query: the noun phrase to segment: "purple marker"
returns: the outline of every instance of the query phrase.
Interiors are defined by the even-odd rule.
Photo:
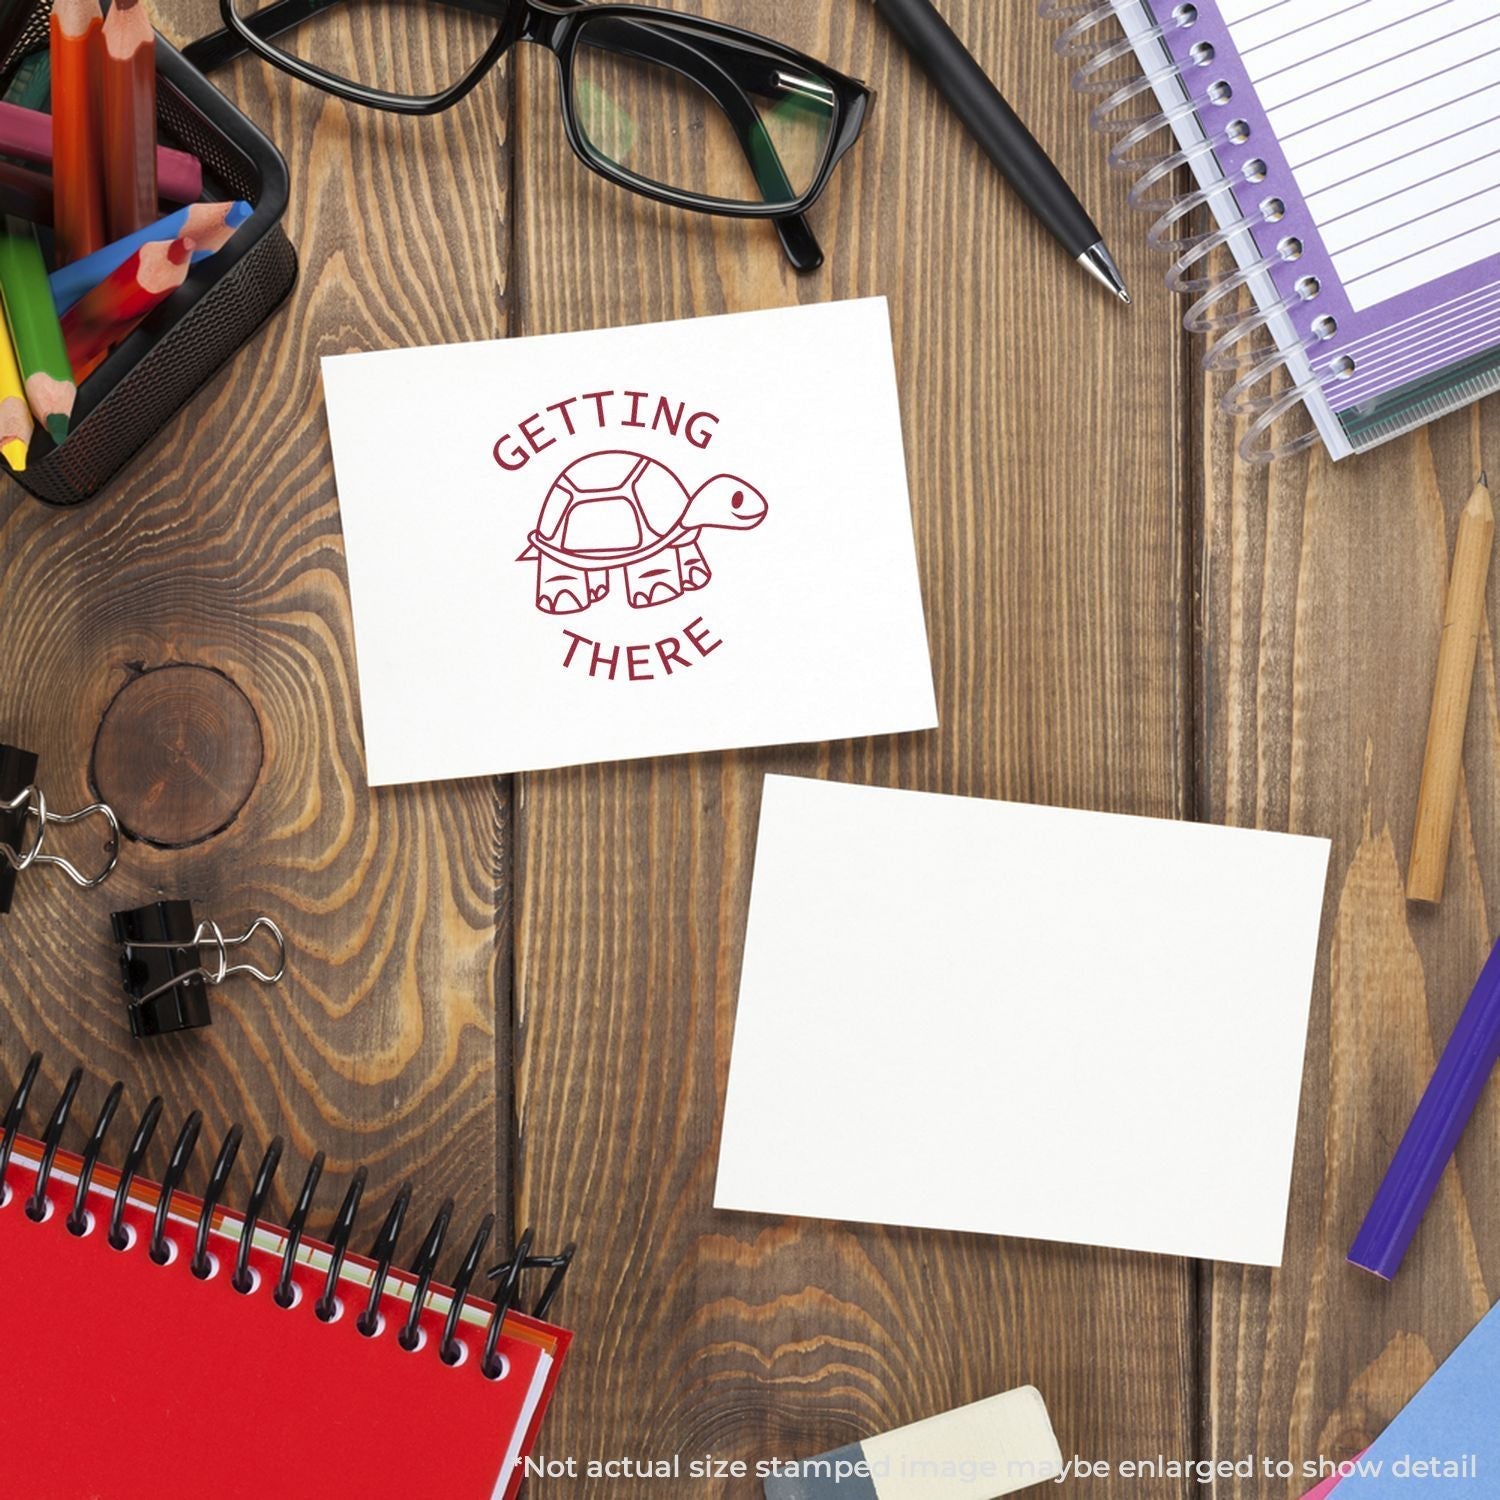
[[[1488,1080],[1500,1059],[1500,944],[1496,942],[1349,1253],[1348,1261],[1387,1280],[1393,1279]]]

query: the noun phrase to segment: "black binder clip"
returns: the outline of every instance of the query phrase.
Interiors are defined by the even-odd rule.
[[[58,868],[77,885],[88,890],[100,885],[115,868],[119,856],[120,828],[114,813],[103,803],[92,804],[72,813],[58,813],[49,809],[44,793],[36,786],[37,755],[0,743],[0,916],[10,912],[17,875],[32,867],[49,866]],[[106,862],[96,874],[86,876],[64,857],[44,852],[51,828],[73,824],[95,815],[103,818],[109,827]]]
[[[286,939],[270,918],[259,917],[239,936],[227,937],[215,921],[196,922],[189,900],[164,900],[137,909],[112,913],[114,939],[120,944],[123,981],[129,1000],[127,1008],[133,1038],[152,1037],[211,1025],[212,1017],[207,990],[236,975],[246,975],[267,985],[281,980],[286,968]],[[263,929],[278,950],[275,972],[267,972],[249,963],[230,963],[230,950],[245,946]],[[204,949],[211,950],[212,957],[205,963]]]

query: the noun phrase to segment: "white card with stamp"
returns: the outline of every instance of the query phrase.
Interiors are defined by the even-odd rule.
[[[878,298],[608,330],[324,358],[323,374],[351,590],[369,782],[384,785],[749,746],[822,741],[934,728],[937,718],[916,560],[888,314]]]

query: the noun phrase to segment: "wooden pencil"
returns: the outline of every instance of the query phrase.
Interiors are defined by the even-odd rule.
[[[142,246],[66,312],[60,320],[68,357],[79,382],[85,379],[135,326],[176,288],[181,285],[189,271],[195,242],[185,235],[169,242],[153,241]]]
[[[34,428],[34,422],[27,400],[15,352],[8,331],[0,319],[0,450],[13,472],[25,470],[28,451]]]
[[[0,152],[21,162],[49,164],[53,157],[54,121],[45,111],[0,100]],[[175,204],[196,203],[203,193],[202,163],[190,153],[159,145],[155,149],[158,190],[163,201]],[[99,199],[101,222],[103,214],[102,186]]]
[[[1484,619],[1486,589],[1496,525],[1486,474],[1482,474],[1461,516],[1451,570],[1407,882],[1408,900],[1440,902],[1444,887],[1478,642]]]
[[[55,0],[50,21],[50,65],[52,96],[52,142],[56,251],[60,264],[93,253],[108,241],[96,90],[103,21],[97,0]]]
[[[156,82],[155,37],[145,0],[114,0],[102,29],[101,101],[107,238],[111,240],[129,235],[151,223],[159,215],[156,163]]]
[[[13,214],[34,224],[52,225],[54,216],[53,182],[48,176],[0,158],[0,215]]]
[[[0,156],[0,213],[9,213],[41,226],[51,226],[54,222],[54,183],[48,176]]]
[[[54,301],[60,316],[130,258],[133,253],[152,241],[169,242],[184,235],[194,242],[193,259],[196,264],[221,248],[253,211],[249,203],[243,201],[196,204],[178,210],[130,236],[114,242],[89,257],[53,271],[50,280]]]
[[[56,444],[67,436],[77,388],[51,294],[45,263],[33,226],[13,217],[5,218],[5,232],[0,234],[0,296],[29,406]]]

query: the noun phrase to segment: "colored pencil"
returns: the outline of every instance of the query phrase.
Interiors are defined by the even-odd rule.
[[[4,234],[0,234],[0,293],[31,411],[57,444],[66,437],[76,394],[76,386],[57,314],[52,302],[44,259],[32,225],[7,215]]]
[[[51,178],[43,174],[0,157],[0,212],[9,213],[39,225],[50,226],[54,223],[54,186]]]
[[[79,380],[86,379],[116,344],[177,287],[181,285],[189,271],[194,244],[191,238],[181,237],[169,242],[151,242],[141,247],[65,313],[60,321],[68,357]]]
[[[24,471],[34,425],[16,357],[8,332],[0,321],[0,451],[14,472]]]
[[[54,220],[57,258],[64,263],[91,253],[108,241],[95,84],[102,36],[102,20],[98,0],[55,0],[50,23],[50,57],[53,121]]]
[[[252,212],[251,205],[243,201],[230,203],[198,204],[180,209],[144,229],[108,245],[91,256],[53,272],[50,279],[54,303],[60,316],[146,244],[186,236],[194,241],[193,260],[195,264],[217,251]]]
[[[156,82],[155,37],[145,0],[114,0],[102,30],[101,100],[107,239],[118,239],[150,224],[159,214],[156,175]],[[106,242],[102,240],[82,253],[90,253]]]
[[[52,225],[54,216],[53,183],[49,177],[0,158],[0,213],[13,214],[34,224]]]
[[[1408,874],[1407,895],[1411,901],[1440,902],[1445,882],[1478,643],[1485,619],[1486,588],[1497,525],[1485,474],[1481,474],[1460,519],[1448,588]]]
[[[1388,1281],[1395,1276],[1500,1056],[1500,946],[1498,942],[1482,971],[1348,1255],[1349,1262]]]
[[[52,117],[44,112],[0,100],[0,152],[21,161],[45,165],[51,163],[53,155],[54,127]],[[156,149],[157,185],[162,201],[175,204],[192,204],[203,195],[202,163],[189,153],[158,145]]]

